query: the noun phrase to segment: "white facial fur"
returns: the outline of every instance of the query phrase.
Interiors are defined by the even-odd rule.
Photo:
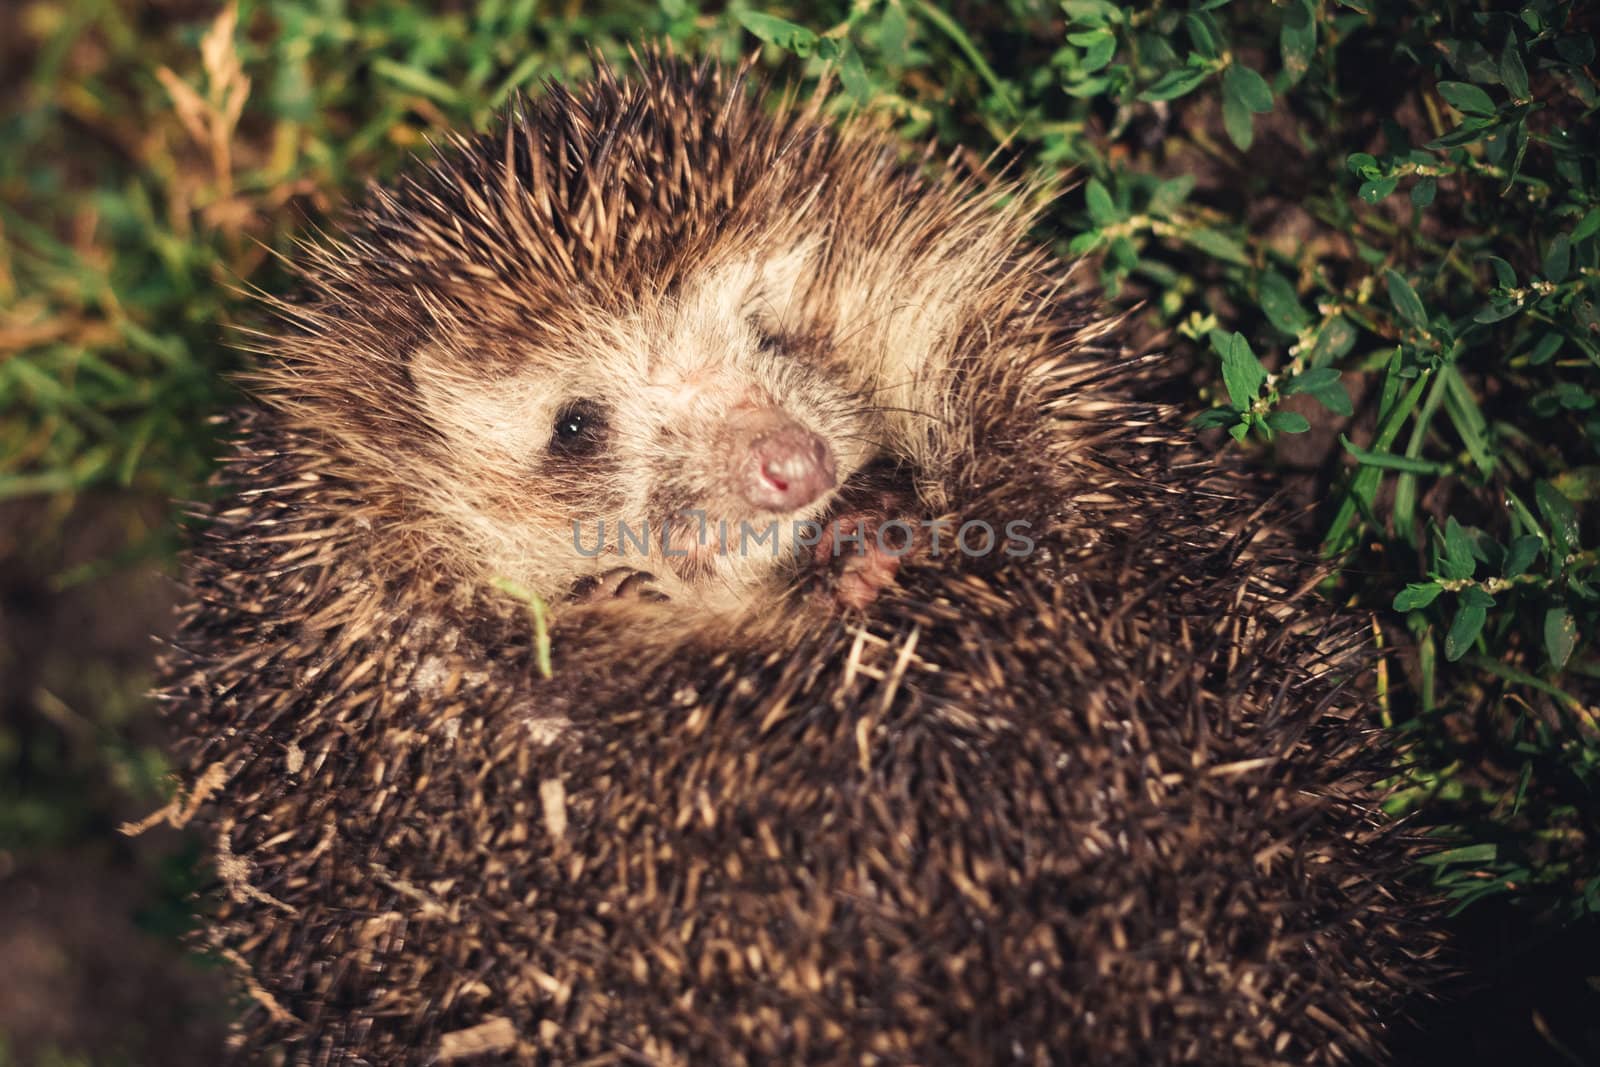
[[[473,562],[481,580],[508,578],[558,604],[577,579],[623,566],[655,574],[657,587],[675,602],[732,612],[773,581],[783,561],[804,548],[793,545],[794,524],[822,517],[832,493],[788,514],[758,514],[731,492],[725,428],[738,411],[774,409],[822,439],[832,450],[839,484],[869,461],[886,432],[855,382],[818,363],[817,355],[775,350],[763,331],[805,326],[791,321],[810,257],[802,250],[762,261],[742,260],[708,271],[673,294],[618,315],[599,315],[560,349],[531,351],[491,377],[472,353],[434,342],[413,353],[411,370],[430,422],[443,440],[451,470],[423,490],[429,502],[461,534],[460,554]],[[599,450],[586,460],[551,454],[552,428],[567,406],[580,399],[603,404],[607,415]],[[711,549],[696,552],[694,561],[662,555],[661,535],[669,504],[704,511]],[[775,519],[779,541],[740,542],[741,519],[762,536]],[[645,550],[619,536],[623,522],[636,534],[648,527],[651,541]],[[717,551],[719,519],[728,521],[727,551]],[[672,550],[695,547],[679,529],[671,537]]]

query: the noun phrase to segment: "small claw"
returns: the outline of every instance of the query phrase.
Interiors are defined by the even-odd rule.
[[[836,604],[844,608],[866,609],[882,590],[894,584],[902,557],[914,551],[917,546],[914,531],[908,536],[904,528],[889,528],[887,537],[883,537],[883,525],[894,512],[887,506],[894,500],[886,495],[883,510],[847,513],[838,517],[814,550],[814,561],[832,574],[831,595]]]
[[[653,574],[641,571],[634,571],[627,573],[616,585],[612,595],[618,597],[640,595],[648,591],[648,584],[656,580]]]
[[[881,591],[894,583],[899,564],[898,557],[874,550],[860,557],[848,559],[840,570],[835,583],[834,598],[843,607],[865,609],[873,602]]]
[[[612,599],[633,598],[656,602],[671,599],[649,584],[657,580],[654,574],[625,567],[617,567],[598,574],[585,575],[574,582],[569,595],[570,600],[580,602],[596,602]]]

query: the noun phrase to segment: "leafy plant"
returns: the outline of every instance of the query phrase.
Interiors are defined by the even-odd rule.
[[[1111,301],[1137,309],[1135,341],[1164,346],[1203,440],[1300,470],[1317,484],[1307,537],[1331,562],[1328,595],[1373,614],[1390,656],[1380,677],[1386,717],[1415,756],[1399,774],[1394,807],[1452,837],[1429,869],[1463,907],[1495,896],[1564,919],[1600,912],[1600,686],[1597,500],[1600,496],[1600,150],[1593,20],[1580,5],[1534,0],[1516,6],[1357,0],[1198,0],[1141,4],[1094,0],[832,0],[786,3],[614,0],[586,5],[493,0],[422,6],[395,0],[264,0],[173,22],[152,21],[126,0],[73,5],[43,0],[14,17],[24,59],[0,77],[9,106],[0,122],[0,497],[66,515],[82,500],[199,493],[213,451],[206,417],[228,403],[226,326],[241,314],[240,284],[281,287],[273,256],[368,178],[387,176],[440,129],[483,125],[514,91],[584,75],[596,54],[624,67],[641,38],[731,62],[755,47],[778,76],[837,85],[829,107],[866,113],[914,143],[935,140],[973,166],[1046,176],[1055,186],[1037,233],[1063,256],[1086,258]],[[135,558],[167,558],[171,527],[128,523],[128,542],[57,578],[88,582]]]

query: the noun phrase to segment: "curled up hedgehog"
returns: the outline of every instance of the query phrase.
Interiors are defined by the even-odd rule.
[[[790,1064],[1324,1064],[1379,1056],[1391,1013],[1427,969],[1432,945],[1401,872],[1410,846],[1378,813],[1375,782],[1390,764],[1362,693],[1362,632],[1307,592],[1315,578],[1245,480],[1191,445],[1180,414],[1139,400],[1150,370],[1118,349],[1117,324],[1051,255],[1030,243],[1028,191],[931,168],[859,124],[835,127],[812,106],[750,92],[741,73],[649,55],[626,80],[605,69],[577,92],[554,88],[367,199],[343,234],[300,250],[298,296],[274,304],[254,393],[187,567],[191,591],[161,681],[185,777],[221,876],[206,934],[250,997],[237,1040],[245,1055],[295,1063]]]

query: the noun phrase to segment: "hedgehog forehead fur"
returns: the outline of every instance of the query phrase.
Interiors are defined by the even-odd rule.
[[[1012,192],[926,177],[866,129],[832,130],[792,103],[769,115],[720,67],[687,72],[647,58],[645,77],[622,82],[605,69],[579,96],[557,87],[536,103],[518,102],[490,134],[456,138],[431,162],[392,188],[373,188],[346,236],[301,249],[302,297],[274,305],[289,328],[261,345],[270,358],[258,380],[267,401],[320,441],[353,484],[366,486],[364,511],[380,552],[403,568],[426,556],[429,568],[470,584],[504,576],[546,595],[615,561],[576,551],[581,532],[665,523],[673,509],[699,508],[713,519],[746,519],[725,491],[719,442],[732,412],[768,406],[829,444],[840,482],[879,458],[920,471],[935,463],[928,424],[951,416],[926,405],[979,332],[992,360],[1052,342],[1038,312],[1059,280],[1039,271],[1038,253],[1017,251],[1029,214]],[[737,607],[771,575],[758,554],[726,553],[707,589],[670,588],[676,599]],[[552,427],[576,406],[604,423],[605,441],[581,462],[551,452]],[[825,496],[783,518],[817,519],[830,503]]]

